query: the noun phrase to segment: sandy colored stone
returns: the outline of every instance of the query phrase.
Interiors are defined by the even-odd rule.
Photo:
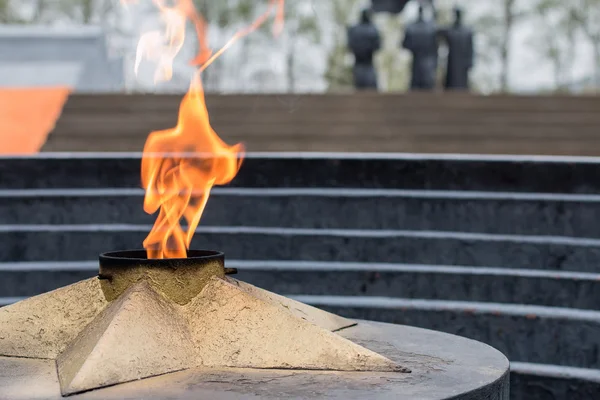
[[[107,303],[102,292],[97,278],[92,278],[37,296],[25,300],[0,309],[0,355],[7,356],[54,359],[79,333],[90,322],[106,307]]]
[[[157,275],[144,274],[108,304],[97,277],[0,309],[0,355],[55,359],[62,393],[66,395],[195,367],[227,367],[240,368],[394,372],[408,371],[389,359],[356,344],[331,331],[355,324],[350,321],[227,277],[213,276],[203,282],[201,292],[185,305],[180,305],[153,280]]]
[[[91,322],[57,359],[57,367],[62,394],[66,395],[184,369],[198,363],[194,353],[194,348],[186,321],[179,315],[176,305],[162,297],[146,282],[140,282],[129,289]]]
[[[5,357],[0,356],[0,400],[46,400],[50,397],[55,399],[61,397],[56,370],[56,365],[54,360],[44,359],[40,359]]]
[[[352,326],[356,325],[356,322],[305,304],[291,299],[257,287],[247,283],[226,276],[225,280],[230,283],[237,286],[251,295],[266,302],[280,307],[288,311],[297,317],[303,319],[324,329],[335,331]]]
[[[215,259],[213,260],[202,260],[200,265],[192,265],[186,262],[179,264],[173,263],[168,267],[161,267],[133,266],[125,268],[121,265],[113,267],[102,265],[100,267],[101,287],[107,301],[113,301],[126,291],[130,287],[141,281],[147,281],[153,289],[179,305],[184,305],[199,294],[208,281],[214,276],[225,277],[224,265],[222,260]]]
[[[236,285],[219,278],[213,278],[200,294],[184,308],[198,353],[201,357],[203,366],[218,367],[263,368],[350,371],[400,371],[403,369],[392,361],[382,356],[296,316],[279,306],[256,297]]]

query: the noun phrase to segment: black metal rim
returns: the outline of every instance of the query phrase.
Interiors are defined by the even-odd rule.
[[[187,250],[188,258],[148,259],[145,249],[137,250],[131,250],[113,251],[100,254],[99,259],[101,266],[123,266],[142,265],[150,267],[169,267],[175,265],[187,265],[202,264],[203,262],[213,260],[224,260],[224,253],[218,251],[208,250]]]

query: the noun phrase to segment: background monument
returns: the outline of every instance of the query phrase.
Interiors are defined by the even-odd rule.
[[[361,14],[360,23],[348,29],[348,41],[350,49],[355,58],[355,64],[353,70],[353,74],[354,84],[356,89],[377,89],[377,78],[373,60],[374,53],[380,49],[381,45],[381,41],[379,33],[375,25],[373,24],[371,10],[365,8]]]
[[[411,52],[413,56],[412,65],[412,71],[411,90],[431,90],[435,88],[436,82],[436,75],[438,63],[438,42],[437,29],[435,21],[425,19],[424,11],[424,7],[420,5],[418,19],[409,25],[406,30],[402,46]]]
[[[469,74],[474,62],[474,55],[473,32],[463,24],[462,11],[458,6],[455,10],[455,20],[453,25],[440,31],[441,36],[445,39],[449,50],[445,82],[445,88],[450,89],[467,90],[469,87]]]

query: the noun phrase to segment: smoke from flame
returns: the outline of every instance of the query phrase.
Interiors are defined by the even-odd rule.
[[[145,189],[144,210],[151,215],[158,211],[156,222],[144,242],[148,258],[185,258],[195,231],[199,222],[213,186],[227,184],[237,175],[244,156],[244,146],[240,144],[229,146],[222,141],[210,125],[200,74],[217,58],[237,41],[260,27],[275,13],[273,32],[276,36],[283,30],[284,0],[269,0],[266,11],[247,27],[239,31],[220,49],[213,54],[208,44],[206,20],[196,10],[192,0],[152,0],[161,15],[164,29],[145,33],[140,38],[136,54],[135,68],[136,74],[143,61],[147,60],[156,63],[155,82],[171,79],[173,72],[173,61],[184,45],[187,22],[191,22],[194,26],[200,50],[190,63],[199,67],[192,78],[189,90],[181,102],[177,125],[171,129],[151,132],[144,147],[141,169],[142,184]],[[121,0],[125,4],[138,2],[135,0]],[[187,230],[180,224],[186,222]]]

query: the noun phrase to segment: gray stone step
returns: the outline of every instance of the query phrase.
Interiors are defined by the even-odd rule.
[[[263,226],[305,228],[352,229],[385,229],[430,230],[560,236],[600,237],[600,226],[592,221],[600,220],[600,195],[562,195],[538,193],[524,193],[341,189],[287,189],[215,188],[212,194],[201,223],[211,226]],[[102,224],[111,223],[152,224],[155,217],[145,213],[142,208],[144,192],[140,189],[49,189],[45,190],[0,190],[0,220],[4,224]]]
[[[588,400],[597,398],[600,391],[600,371],[596,369],[588,369],[529,363],[511,362],[510,400],[546,400],[551,399]]]
[[[302,296],[291,296],[298,300],[349,318],[363,319],[421,327],[450,333],[485,342],[504,353],[512,361],[557,365],[596,369],[600,369],[600,354],[597,350],[600,346],[600,312],[565,308],[486,303],[396,299],[382,297]]]
[[[237,187],[296,187],[385,188],[558,193],[600,193],[600,164],[598,158],[566,157],[434,155],[396,154],[293,153],[287,154],[257,153],[248,155],[238,175],[230,185]],[[140,185],[140,154],[122,153],[92,153],[56,154],[47,153],[29,157],[0,157],[1,188],[90,188],[117,187],[134,188]]]
[[[329,262],[297,261],[250,261],[228,260],[226,264],[239,270],[237,278],[274,292],[296,295],[377,296],[404,298],[525,304],[600,310],[600,274],[554,271],[455,266]],[[0,297],[19,297],[37,295],[96,275],[98,270],[97,261],[77,262],[0,263]]]
[[[197,229],[191,248],[223,250],[229,258],[244,260],[282,260],[372,262],[483,266],[587,272],[600,272],[600,240],[559,237],[504,235],[427,231],[373,230],[338,230],[246,227],[204,227]],[[115,250],[139,248],[151,227],[143,225],[0,225],[0,262],[23,261],[65,261],[96,260],[99,253]]]
[[[0,297],[0,307],[2,307],[13,304],[19,301],[21,301],[27,298],[28,297]]]

